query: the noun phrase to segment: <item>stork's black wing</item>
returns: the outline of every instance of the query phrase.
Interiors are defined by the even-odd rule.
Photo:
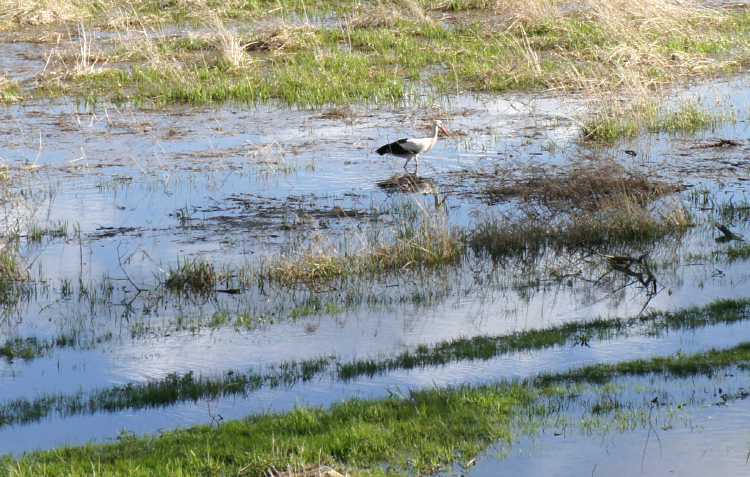
[[[379,155],[383,155],[388,153],[396,155],[401,155],[414,154],[415,152],[407,147],[410,144],[409,139],[401,139],[394,142],[383,146],[377,149],[376,151]]]

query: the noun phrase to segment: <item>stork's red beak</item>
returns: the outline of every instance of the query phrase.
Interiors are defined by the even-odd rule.
[[[451,135],[445,128],[441,126],[440,128],[445,135],[450,137]]]

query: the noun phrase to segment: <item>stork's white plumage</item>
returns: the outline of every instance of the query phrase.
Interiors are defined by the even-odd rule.
[[[401,139],[386,145],[380,147],[376,151],[379,155],[389,154],[407,159],[404,165],[405,169],[411,159],[415,159],[416,165],[418,168],[418,156],[423,153],[428,152],[437,142],[439,131],[441,131],[447,136],[451,135],[443,126],[441,120],[435,120],[433,123],[433,133],[432,137],[424,138],[409,138]]]

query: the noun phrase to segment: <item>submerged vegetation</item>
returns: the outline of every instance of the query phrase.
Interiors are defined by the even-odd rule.
[[[203,426],[169,432],[157,437],[126,436],[116,443],[68,447],[25,454],[17,459],[7,456],[0,459],[0,469],[4,474],[20,476],[75,475],[92,472],[133,476],[164,473],[192,475],[197,472],[212,475],[235,474],[257,476],[286,469],[304,469],[314,464],[332,466],[343,471],[356,471],[360,475],[434,473],[451,465],[466,463],[490,445],[509,445],[548,426],[583,433],[648,426],[653,408],[653,391],[639,391],[617,379],[624,376],[652,376],[696,379],[724,369],[745,374],[750,359],[750,346],[746,343],[728,349],[587,366],[556,374],[548,374],[522,381],[505,381],[473,386],[468,385],[392,393],[390,397],[378,400],[346,400],[325,409],[300,405],[288,413],[252,415],[242,420],[224,423],[215,428]],[[667,404],[667,411],[674,412],[682,407],[678,396],[673,404]],[[729,391],[721,396],[724,401],[743,397]],[[608,407],[589,403],[608,402]],[[589,418],[598,415],[597,425]]]
[[[592,346],[601,341],[637,335],[655,337],[668,332],[697,330],[708,326],[746,321],[750,316],[750,299],[737,300],[719,300],[709,305],[672,312],[658,311],[625,319],[619,318],[609,319],[599,318],[584,322],[573,322],[547,328],[522,331],[500,336],[478,336],[447,341],[406,350],[392,356],[361,358],[346,362],[336,355],[319,357],[301,361],[286,361],[258,370],[230,370],[220,375],[208,376],[195,375],[192,371],[182,374],[172,373],[161,379],[72,393],[43,394],[31,400],[23,398],[0,403],[0,427],[44,420],[55,414],[60,417],[135,409],[145,409],[238,395],[246,396],[263,388],[290,387],[296,384],[325,378],[344,382],[399,371],[441,366],[467,361],[488,360],[511,353],[546,349],[568,345]],[[33,352],[42,347],[34,340],[15,340],[0,349],[0,357],[5,353],[8,358]],[[609,380],[620,369],[628,368],[593,366],[597,373],[607,371]],[[700,372],[706,372],[712,361],[707,357],[702,363]],[[730,363],[722,361],[715,364],[718,368]],[[744,356],[750,356],[750,349],[744,347]],[[584,370],[586,376],[596,374]]]

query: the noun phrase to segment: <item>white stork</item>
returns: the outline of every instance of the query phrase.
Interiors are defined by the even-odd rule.
[[[432,125],[433,127],[433,133],[431,137],[425,138],[404,138],[378,148],[376,151],[379,155],[389,154],[407,159],[404,165],[404,170],[412,158],[414,159],[418,168],[418,156],[423,153],[428,152],[437,142],[439,129],[447,136],[451,135],[443,126],[441,120],[435,120]]]

